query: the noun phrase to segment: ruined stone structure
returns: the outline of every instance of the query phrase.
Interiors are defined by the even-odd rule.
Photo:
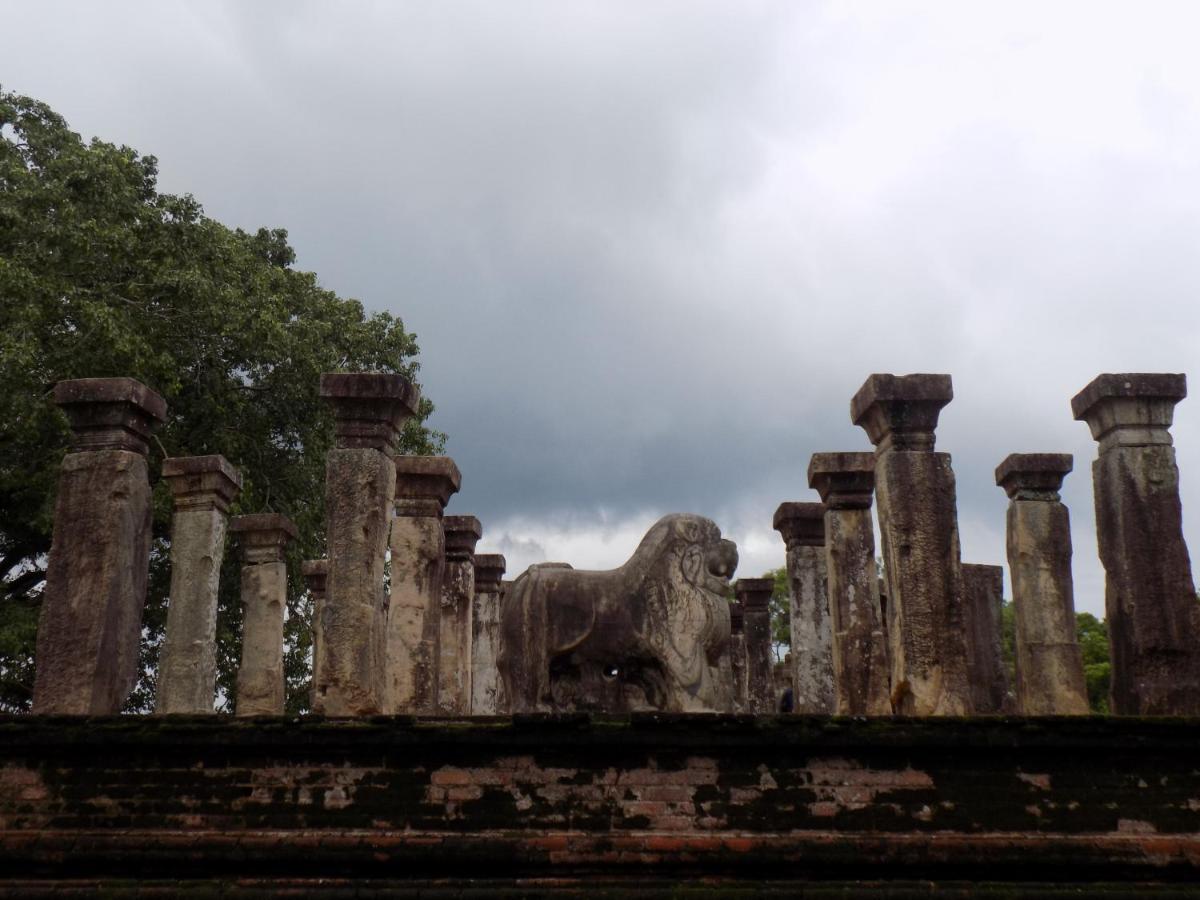
[[[788,662],[772,665],[771,578],[739,579],[728,602],[738,551],[708,518],[672,514],[655,523],[625,566],[602,573],[543,563],[504,583],[504,557],[473,553],[482,529],[474,518],[441,515],[461,476],[448,458],[394,457],[397,431],[418,400],[403,378],[360,374],[322,377],[338,426],[327,470],[329,560],[308,560],[301,569],[315,609],[313,709],[328,716],[285,718],[282,661],[290,521],[272,512],[237,517],[228,524],[242,552],[244,617],[236,712],[268,722],[213,716],[214,608],[228,511],[238,474],[221,456],[165,459],[162,472],[175,498],[172,587],[157,709],[172,716],[114,718],[134,682],[150,540],[147,441],[166,404],[130,378],[62,382],[54,393],[71,420],[75,443],[64,461],[36,660],[35,710],[97,717],[0,716],[0,897],[130,891],[152,895],[272,892],[347,894],[677,890],[681,884],[792,894],[919,896],[981,889],[998,895],[1194,893],[1199,869],[1200,614],[1183,535],[1170,419],[1185,390],[1182,375],[1101,375],[1072,402],[1100,444],[1093,474],[1112,643],[1113,710],[1135,716],[1090,718],[1074,624],[1069,519],[1058,493],[1072,458],[1061,454],[1012,454],[995,472],[1009,499],[1007,543],[1016,620],[1017,720],[1000,652],[1001,569],[960,563],[950,457],[933,451],[938,412],[952,397],[948,376],[872,376],[851,402],[852,419],[868,432],[877,452],[814,454],[807,476],[824,503],[782,503],[774,520],[786,543],[793,614],[792,685],[797,715],[774,715]],[[876,579],[870,506],[875,486],[887,584]]]
[[[744,607],[740,602],[736,601],[730,603],[730,639],[727,652],[722,658],[728,660],[728,679],[732,687],[731,710],[740,713],[748,712],[748,692],[746,646],[744,628]],[[726,677],[722,670],[722,678]]]
[[[171,532],[171,585],[165,637],[159,660],[156,713],[213,713],[216,681],[216,623],[220,571],[224,555],[229,505],[241,488],[241,474],[220,455],[164,459],[162,469],[163,478],[169,485],[175,502]]]
[[[477,518],[470,516],[447,516],[443,522],[445,539],[446,567],[440,602],[439,660],[436,709],[442,715],[465,715],[471,712],[472,609],[475,590],[474,549],[482,534],[482,528]]]
[[[311,707],[315,694],[315,686],[318,680],[317,665],[325,657],[320,646],[323,630],[319,625],[323,615],[327,595],[328,559],[302,561],[302,575],[306,589],[311,596],[313,626],[311,637],[313,652],[313,668],[309,702]]]
[[[949,375],[878,375],[871,375],[851,401],[851,420],[865,430],[876,450],[875,486],[887,583],[892,696],[893,711],[906,715],[963,715],[970,711],[964,620],[959,586],[961,577],[955,480],[949,454],[934,452],[936,426],[940,411],[954,396]]]
[[[998,714],[1012,712],[1015,701],[1010,691],[1007,669],[1003,657],[1002,638],[1003,570],[1001,566],[970,564],[962,564],[962,598],[967,626],[968,672],[973,711],[977,714]]]
[[[1085,420],[1099,445],[1093,473],[1099,553],[1106,572],[1106,608],[1111,644],[1112,672],[1110,705],[1113,713],[1137,715],[1200,714],[1200,611],[1183,533],[1176,460],[1170,432],[1175,405],[1186,396],[1186,377],[1181,374],[1101,374],[1070,401],[1075,419]]]
[[[282,514],[265,513],[235,517],[230,528],[238,536],[242,551],[241,594],[243,609],[242,657],[237,680],[237,714],[241,716],[264,715],[282,715],[285,707],[285,688],[283,666],[283,634],[287,600],[287,571],[284,556],[286,545],[298,535],[294,524]]]
[[[54,389],[54,402],[64,410],[72,427],[72,448],[63,460],[54,512],[53,544],[49,558],[38,630],[33,707],[34,713],[111,714],[119,711],[136,682],[139,643],[149,564],[151,512],[146,457],[151,430],[166,417],[166,404],[158,394],[131,378],[100,378],[59,382]]]
[[[1020,712],[1027,715],[1086,714],[1089,708],[1081,651],[1077,643],[1071,566],[1072,548],[1068,507],[1061,503],[1059,492],[1064,476],[1072,470],[1073,460],[1070,454],[1011,454],[996,468],[996,481],[1011,498],[1007,516],[1008,559],[1012,577],[1015,620],[1017,704]]]
[[[832,643],[825,543],[825,507],[820,503],[784,502],[774,511],[773,526],[785,541],[790,601],[790,629],[792,649],[793,701],[795,713],[826,714],[834,712],[834,685]]]
[[[474,558],[475,586],[472,610],[471,704],[471,713],[475,715],[495,715],[507,710],[507,702],[504,697],[498,669],[501,582],[506,569],[505,556],[498,554],[476,554]]]
[[[712,521],[698,516],[672,515],[660,519],[648,532],[628,563],[611,571],[581,571],[555,566],[533,566],[514,581],[501,610],[500,671],[513,712],[584,710],[622,711],[644,709],[686,712],[728,710],[732,704],[730,683],[721,676],[720,658],[729,640],[728,584],[737,562],[737,551]]]
[[[315,668],[321,674],[314,687],[314,710],[328,715],[369,715],[383,712],[386,681],[386,610],[383,575],[396,480],[394,458],[399,428],[415,413],[419,399],[417,390],[399,374],[322,374],[320,393],[334,408],[337,445],[328,455],[326,477],[326,507],[328,522],[328,563],[327,598],[320,623],[322,658]]]
[[[808,468],[808,485],[818,491],[825,506],[824,525],[828,578],[828,597],[831,616],[835,703],[835,713],[842,715],[887,715],[892,713],[887,648],[878,591],[873,521],[870,510],[874,485],[875,460],[872,453],[814,453]]]
[[[441,625],[440,612],[445,565],[445,542],[442,513],[451,496],[461,488],[461,475],[454,461],[447,457],[396,456],[395,516],[390,531],[391,570],[390,602],[387,623],[387,711],[393,713],[433,713],[436,708],[438,653]]]
[[[735,595],[743,610],[743,624],[746,664],[746,693],[745,712],[763,714],[775,712],[775,694],[773,680],[773,658],[769,606],[774,587],[773,579],[765,578],[738,579],[734,584]]]

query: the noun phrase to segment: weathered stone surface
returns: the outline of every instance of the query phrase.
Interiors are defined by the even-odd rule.
[[[682,712],[728,710],[732,703],[728,676],[722,676],[720,660],[729,638],[728,583],[737,562],[736,545],[722,538],[714,522],[695,515],[668,515],[653,525],[627,564],[611,571],[583,571],[544,565],[532,567],[514,581],[501,609],[500,671],[513,712],[592,709],[606,711],[646,709]]]
[[[759,714],[776,712],[772,673],[773,665],[772,640],[770,625],[769,602],[774,589],[774,580],[769,578],[749,578],[737,580],[734,584],[734,592],[744,611],[743,629],[745,640],[747,692],[746,711]]]
[[[322,660],[313,667],[320,676],[315,683],[314,711],[333,716],[375,715],[384,711],[387,689],[386,601],[383,578],[396,478],[393,456],[400,426],[415,412],[419,397],[415,388],[401,376],[369,373],[322,374],[320,394],[332,404],[336,422],[337,447],[327,455],[326,496],[329,568],[325,609],[320,623]]]
[[[416,414],[420,401],[418,388],[401,375],[378,373],[326,373],[320,377],[320,395],[334,407],[337,447],[347,449],[376,449],[390,456],[395,453],[398,434],[406,420]]]
[[[1081,652],[1077,643],[1071,566],[1072,546],[1068,508],[1060,502],[1059,488],[1074,464],[1070,454],[1010,454],[996,470],[996,480],[1010,498],[1007,520],[1008,559],[1012,576],[1016,651],[1016,698],[1018,711],[1027,715],[1084,715],[1089,709]]]
[[[1200,610],[1183,532],[1178,470],[1169,430],[1175,404],[1186,395],[1186,377],[1175,374],[1108,374],[1099,376],[1071,401],[1075,418],[1086,420],[1099,446],[1099,458],[1092,464],[1100,558],[1106,570],[1106,607],[1112,662],[1111,709],[1114,713],[1144,715],[1200,715]]]
[[[722,660],[728,660],[728,679],[732,686],[732,711],[739,713],[748,712],[747,704],[748,690],[746,662],[746,649],[744,629],[744,608],[740,602],[735,601],[729,604],[730,628],[730,637],[727,652],[722,655]]]
[[[294,524],[285,516],[273,512],[234,517],[230,529],[238,535],[243,561],[241,576],[241,596],[243,608],[242,657],[238,673],[236,715],[241,716],[266,715],[282,715],[285,707],[285,688],[283,668],[283,631],[287,602],[287,572],[284,554],[286,545],[298,535]]]
[[[151,432],[165,419],[167,406],[162,397],[135,379],[126,377],[77,379],[59,382],[54,387],[53,400],[66,414],[72,430],[72,449],[76,451],[95,450],[123,450],[146,455]]]
[[[790,598],[790,626],[792,654],[793,711],[799,714],[831,714],[835,705],[831,626],[825,545],[824,504],[809,502],[784,502],[775,511],[773,525],[785,541]]]
[[[461,475],[453,460],[447,457],[397,456],[395,512],[390,535],[391,563],[391,589],[387,625],[387,710],[392,713],[433,714],[436,704],[441,595],[445,568],[445,541],[442,521],[444,506],[461,485]]]
[[[118,712],[135,683],[151,541],[151,495],[144,452],[151,429],[165,417],[165,403],[159,395],[130,378],[61,381],[55,388],[55,400],[67,414],[73,433],[72,450],[63,460],[55,505],[53,543],[49,558],[36,646],[33,709],[34,713],[105,714]]]
[[[1002,638],[1003,570],[1001,566],[962,564],[962,592],[967,624],[968,666],[973,712],[977,714],[1006,714],[1014,711],[1014,698],[1010,692],[1008,674],[1003,657]]]
[[[865,430],[878,454],[890,450],[932,451],[935,445],[935,432],[940,412],[954,397],[950,375],[938,374],[913,374],[902,376],[887,374],[874,374],[869,377],[851,401],[851,421]]]
[[[887,590],[893,711],[905,715],[963,715],[971,709],[967,675],[965,625],[960,594],[960,556],[957,522],[955,481],[948,454],[932,452],[939,411],[953,398],[949,375],[871,375],[851,402],[851,419],[865,430],[876,447],[876,489]]]
[[[228,507],[241,488],[241,474],[221,455],[169,458],[163,461],[162,474],[172,490],[174,505],[171,535],[171,584],[165,638],[159,661],[156,706],[158,714],[213,713],[216,677],[216,621],[220,571],[224,555]]]
[[[808,469],[809,486],[817,490],[825,506],[824,522],[830,614],[832,629],[832,654],[836,713],[842,715],[887,715],[892,713],[886,639],[879,598],[875,556],[874,527],[870,509],[874,484],[875,456],[871,453],[844,452],[813,454]]]
[[[323,631],[319,624],[324,614],[327,594],[328,559],[318,559],[302,561],[302,575],[306,589],[311,596],[312,606],[312,631],[311,638],[313,650],[313,670],[310,685],[310,708],[313,704],[318,680],[317,666],[325,659],[321,646]]]
[[[493,715],[506,711],[507,707],[498,670],[501,581],[506,569],[505,556],[498,554],[476,554],[474,558],[475,584],[472,614],[471,710],[473,715]]]
[[[446,562],[439,612],[440,630],[438,654],[437,711],[444,715],[467,715],[471,709],[472,611],[475,589],[474,549],[482,534],[481,524],[473,515],[446,516],[443,522]]]

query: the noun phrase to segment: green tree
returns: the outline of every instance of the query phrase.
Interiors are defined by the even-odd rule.
[[[772,640],[772,646],[776,661],[782,660],[790,650],[791,643],[790,624],[790,587],[786,569],[782,567],[765,573],[760,577],[773,579],[774,585],[773,592],[769,602],[770,629]]]
[[[47,398],[51,385],[65,378],[126,375],[140,379],[166,397],[170,418],[159,431],[150,462],[154,494],[154,545],[143,633],[143,676],[128,705],[139,711],[152,706],[157,654],[163,633],[168,587],[169,492],[158,476],[163,455],[223,454],[243,471],[244,489],[232,513],[279,511],[294,519],[301,536],[290,548],[286,672],[289,710],[304,709],[309,675],[309,607],[299,575],[299,560],[324,555],[324,456],[332,441],[332,419],[317,393],[319,373],[336,369],[399,372],[415,378],[417,345],[398,320],[383,313],[367,315],[361,304],[321,288],[315,275],[292,268],[295,257],[283,229],[243,232],[207,218],[196,199],[158,193],[156,158],[94,139],[86,144],[49,106],[0,90],[0,598],[0,710],[27,709],[31,696],[32,656],[58,468],[69,439],[65,419]],[[237,554],[230,552],[222,572],[218,643],[219,693],[232,708],[240,646]],[[401,447],[408,453],[437,452],[443,438],[423,425],[433,406],[423,399],[419,417],[409,423]]]

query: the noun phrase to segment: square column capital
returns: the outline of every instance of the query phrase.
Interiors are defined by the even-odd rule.
[[[1100,452],[1119,446],[1172,445],[1172,439],[1168,429],[1172,425],[1174,406],[1187,395],[1185,374],[1134,373],[1116,374],[1100,374],[1071,400],[1073,418],[1086,421],[1093,437],[1100,445]]]
[[[1073,456],[1069,454],[1041,453],[1014,453],[1005,458],[995,471],[996,484],[1004,489],[1010,500],[1037,500],[1058,501],[1063,478],[1073,470]]]
[[[795,546],[824,546],[825,539],[824,515],[827,507],[821,502],[784,502],[779,505],[773,516],[773,528],[781,534],[786,546],[790,549]]]
[[[474,558],[476,592],[499,593],[501,582],[506,571],[506,558],[501,554],[475,554]]]
[[[301,566],[302,574],[307,590],[317,597],[324,597],[326,593],[328,570],[328,559],[304,560]]]
[[[320,395],[332,405],[335,417],[336,446],[341,449],[377,449],[392,457],[395,453],[399,432],[405,421],[416,414],[419,403],[419,390],[402,375],[386,373],[325,373],[320,377]]]
[[[733,585],[736,598],[742,606],[744,611],[751,612],[767,610],[769,602],[774,590],[774,578],[745,578],[736,580]]]
[[[875,455],[870,452],[833,452],[829,453],[816,453],[811,456],[807,474],[809,487],[815,489],[828,509],[866,509],[871,507],[875,480]]]
[[[298,536],[298,530],[288,517],[278,513],[260,513],[234,517],[230,523],[230,530],[239,536],[245,564],[253,564],[277,562],[284,560],[284,551],[287,544]]]
[[[66,414],[73,433],[72,450],[77,451],[106,450],[126,450],[144,455],[148,453],[150,434],[166,418],[166,401],[157,393],[132,377],[111,378],[86,378],[58,382],[53,389],[53,400]]]
[[[171,457],[163,460],[162,475],[172,490],[175,511],[216,509],[221,512],[227,512],[230,504],[240,491],[242,484],[242,474],[220,454],[188,457]]]
[[[461,473],[452,458],[444,456],[415,456],[399,455],[394,458],[397,475],[395,497],[397,515],[410,517],[423,516],[440,516],[451,496],[459,491],[461,486]]]
[[[482,525],[476,517],[468,515],[454,515],[443,518],[443,527],[446,544],[446,558],[458,561],[469,561],[473,559],[475,547],[482,536]]]
[[[951,375],[945,374],[912,374],[901,376],[889,374],[872,374],[851,400],[851,421],[863,428],[878,452],[890,450],[933,451],[935,444],[935,433],[940,412],[953,398]]]

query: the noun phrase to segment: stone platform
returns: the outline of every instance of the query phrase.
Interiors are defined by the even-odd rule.
[[[811,896],[954,896],[967,893],[1142,896],[1150,890],[1189,895],[1200,881],[1200,720],[1113,718],[844,719],[827,717],[641,716],[614,718],[572,715],[463,719],[233,719],[212,717],[2,717],[0,727],[0,895],[136,892],[140,896],[218,893],[239,896],[282,891],[352,896],[405,891],[526,895],[555,890],[588,893],[704,892],[737,888]]]

